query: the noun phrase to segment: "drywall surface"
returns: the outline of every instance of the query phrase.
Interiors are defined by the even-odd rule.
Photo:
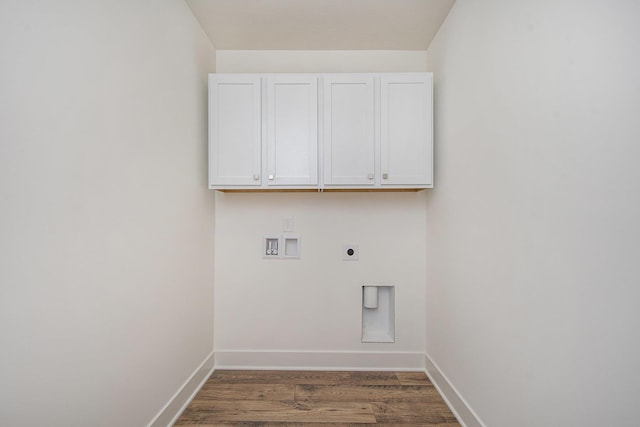
[[[216,267],[215,352],[278,352],[283,354],[304,352],[325,353],[324,367],[343,368],[330,353],[343,352],[424,352],[424,257],[425,253],[424,192],[414,193],[316,193],[252,194],[218,193],[216,200]],[[367,283],[396,285],[396,343],[361,343],[362,285]],[[295,233],[301,237],[301,259],[264,259],[261,252],[263,235],[283,233],[283,220],[287,217],[294,217]],[[359,261],[344,261],[342,254],[343,244],[358,244]],[[367,366],[367,355],[363,355],[360,366]],[[301,359],[288,366],[304,365],[305,361]]]
[[[142,426],[149,423],[212,351],[213,285],[213,194],[206,189],[206,73],[214,69],[215,52],[184,2],[179,0],[88,2],[74,0],[50,2],[3,1],[0,8],[0,237],[0,426]]]
[[[637,364],[640,359],[640,262],[640,169],[637,162],[640,157],[640,57],[638,52],[640,4],[632,1],[457,1],[428,52],[429,68],[435,75],[435,189],[427,194],[427,352],[481,420],[490,427],[637,425],[639,413],[635,395],[640,376]]]
[[[427,52],[423,50],[409,51],[382,51],[378,50],[362,51],[349,51],[295,50],[297,51],[273,50],[258,51],[254,50],[216,50],[217,64],[216,72],[247,73],[280,73],[285,72],[308,73],[321,73],[342,72],[346,73],[365,72],[417,72],[426,71],[426,64]]]
[[[259,364],[283,367],[383,367],[383,363],[373,362],[372,353],[380,353],[387,366],[406,364],[403,353],[424,354],[424,296],[426,243],[425,206],[426,191],[408,193],[216,193],[216,274],[215,338],[216,362],[227,366]],[[217,72],[326,72],[425,71],[426,61],[418,64],[415,53],[359,52],[348,56],[340,52],[290,52],[278,51],[249,53],[217,50]],[[367,283],[396,284],[396,343],[361,343],[361,286]],[[301,235],[301,259],[267,260],[262,258],[262,237],[271,234],[282,234],[285,217],[294,217],[294,233]],[[342,257],[343,244],[359,244],[359,261],[344,261]],[[426,59],[424,52],[417,55]]]

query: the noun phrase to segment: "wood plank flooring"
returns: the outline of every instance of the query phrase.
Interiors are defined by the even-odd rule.
[[[266,427],[273,426],[285,427],[342,426],[406,426],[461,427],[425,374],[421,372],[358,372],[282,371],[241,371],[219,370],[214,372],[174,425],[183,427],[240,426]]]

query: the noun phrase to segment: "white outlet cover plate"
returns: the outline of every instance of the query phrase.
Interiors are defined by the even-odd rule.
[[[348,261],[355,261],[359,260],[359,249],[357,244],[347,244],[343,245],[343,260]],[[353,254],[349,256],[349,249],[353,250]]]
[[[283,231],[286,232],[293,232],[294,230],[294,217],[292,216],[288,216],[283,218]]]

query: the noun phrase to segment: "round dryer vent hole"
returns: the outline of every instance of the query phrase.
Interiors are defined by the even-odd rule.
[[[343,260],[352,261],[358,260],[359,258],[359,254],[358,245],[354,244],[346,244],[344,245],[343,246]]]

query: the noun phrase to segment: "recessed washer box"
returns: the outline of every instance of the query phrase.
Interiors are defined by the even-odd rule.
[[[272,236],[264,236],[262,248],[262,254],[264,258],[278,258],[280,255],[280,250],[279,250],[281,246],[280,241],[280,236],[276,236],[270,235]]]
[[[281,236],[273,235],[264,236],[262,247],[262,256],[266,259],[295,259],[300,258],[301,246],[301,240],[299,235],[286,234]]]

